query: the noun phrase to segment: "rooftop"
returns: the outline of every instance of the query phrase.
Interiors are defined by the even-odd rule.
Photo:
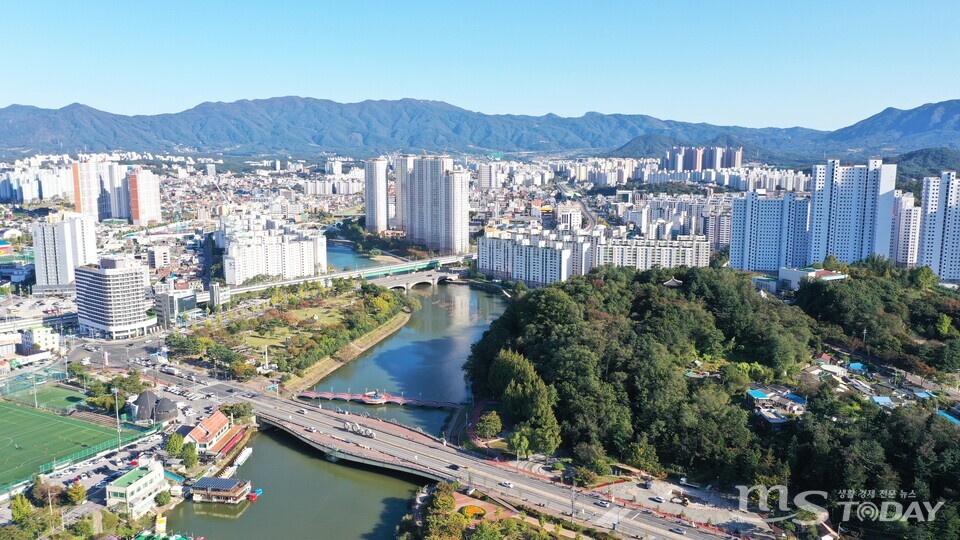
[[[127,488],[144,477],[150,472],[150,468],[147,466],[141,466],[130,471],[110,483],[110,486],[118,488]]]
[[[747,394],[751,397],[755,399],[767,399],[768,397],[763,391],[755,389],[747,390]]]

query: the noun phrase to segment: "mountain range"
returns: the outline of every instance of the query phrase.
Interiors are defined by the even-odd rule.
[[[198,152],[234,155],[276,154],[307,155],[330,152],[359,157],[389,151],[424,152],[600,154],[635,157],[656,156],[675,144],[712,144],[744,146],[747,160],[760,159],[771,163],[794,164],[830,156],[853,159],[873,155],[896,155],[926,147],[960,148],[960,100],[929,104],[908,110],[889,108],[850,126],[829,132],[799,127],[783,128],[753,128],[662,120],[644,115],[586,113],[580,117],[508,115],[490,115],[467,110],[443,102],[409,99],[347,103],[300,97],[280,97],[227,103],[208,102],[179,113],[129,116],[109,113],[76,103],[56,110],[14,104],[0,110],[0,151],[8,156],[50,151],[65,152],[117,150]]]

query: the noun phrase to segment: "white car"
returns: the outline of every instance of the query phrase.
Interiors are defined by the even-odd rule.
[[[665,499],[659,496],[656,496],[651,499],[652,501],[659,503],[664,503],[665,501]]]
[[[512,482],[507,481],[503,481],[498,484],[501,486],[509,488],[513,488],[514,486]]]
[[[602,501],[597,501],[595,504],[598,506],[605,508],[609,508],[611,506],[610,502],[601,500]]]

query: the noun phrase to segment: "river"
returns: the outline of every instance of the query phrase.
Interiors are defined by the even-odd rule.
[[[186,532],[212,540],[317,538],[378,540],[394,538],[394,527],[406,512],[414,490],[424,481],[411,476],[392,474],[327,462],[318,453],[275,431],[256,434],[251,440],[253,455],[237,472],[237,477],[250,480],[265,493],[256,503],[244,503],[240,508],[185,502],[169,514],[168,530]],[[412,291],[423,305],[403,328],[320,382],[316,388],[355,392],[379,388],[389,392],[447,401],[465,401],[470,398],[460,370],[471,346],[506,306],[504,299],[496,294],[462,285],[443,285],[436,287],[417,287]],[[352,412],[365,411],[400,421],[432,433],[439,433],[448,415],[446,411],[350,405]],[[335,257],[332,247],[329,258],[332,265],[356,267],[371,260],[355,256],[348,248],[338,249]]]

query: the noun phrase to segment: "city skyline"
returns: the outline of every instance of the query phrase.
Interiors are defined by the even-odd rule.
[[[599,6],[489,3],[480,8],[433,3],[402,7],[383,2],[364,7],[291,3],[281,10],[252,3],[179,6],[153,5],[123,6],[58,3],[12,5],[0,25],[0,43],[8,53],[7,71],[28,74],[0,90],[0,108],[14,103],[55,109],[76,102],[117,114],[175,113],[205,102],[297,95],[352,103],[366,100],[411,98],[444,101],[466,109],[491,114],[580,116],[587,112],[643,114],[665,119],[723,125],[840,128],[889,107],[905,109],[953,98],[960,74],[941,68],[950,64],[949,51],[960,47],[960,37],[928,31],[929,14],[935,12],[948,19],[960,14],[960,6],[945,2],[928,2],[923,10],[893,3],[867,3],[780,5],[752,2],[713,6],[696,4],[647,5],[613,2]],[[862,81],[878,77],[878,68],[896,67],[883,81],[884,92],[862,92]],[[50,77],[84,81],[84,85],[50,85]],[[418,64],[433,65],[431,78],[418,77]],[[128,31],[137,36],[118,48],[114,43]],[[138,21],[177,21],[153,26]],[[45,28],[42,40],[37,39],[36,28]],[[115,27],[120,32],[90,31]],[[703,36],[715,36],[705,48]]]

